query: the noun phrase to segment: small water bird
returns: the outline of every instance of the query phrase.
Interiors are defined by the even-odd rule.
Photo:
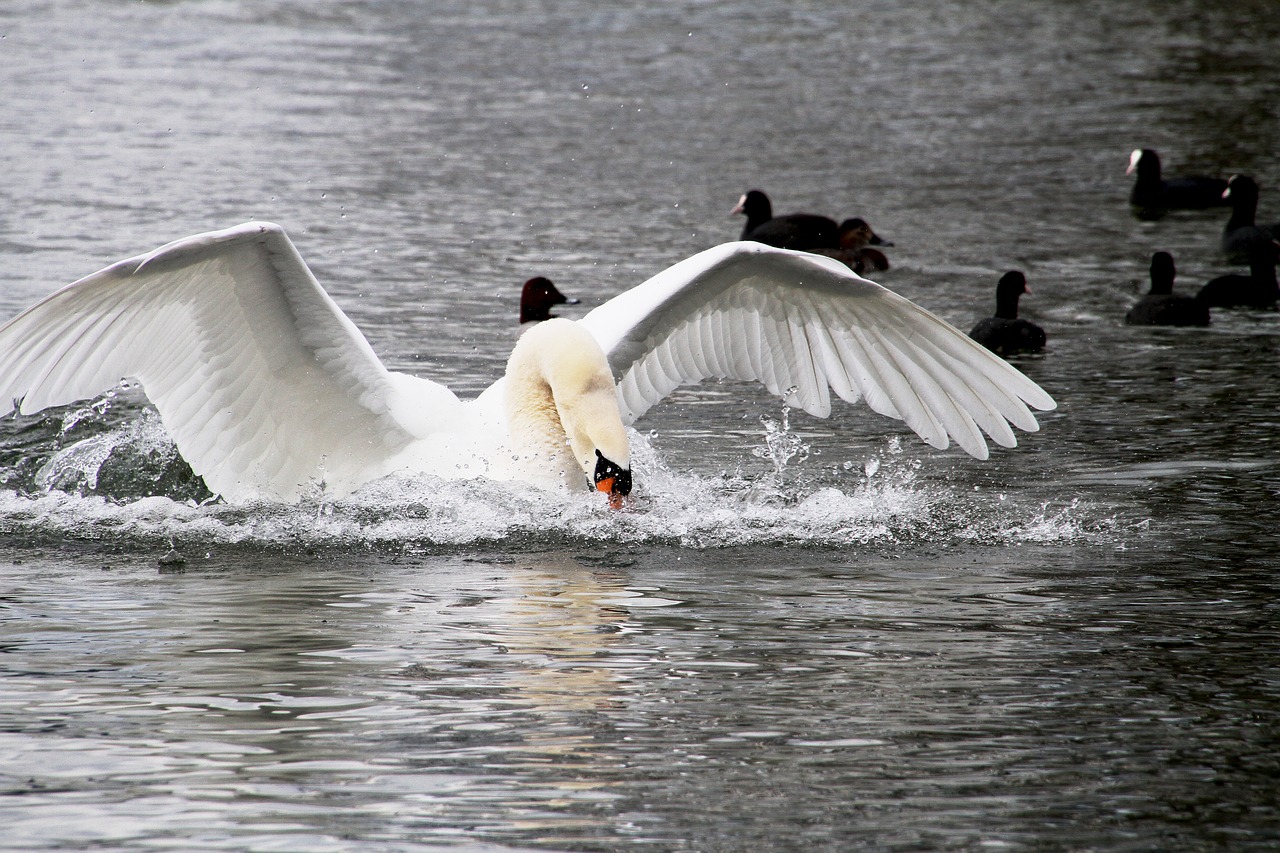
[[[529,327],[513,348],[504,374],[474,400],[464,401],[435,381],[387,370],[356,326],[321,287],[282,228],[271,223],[253,222],[186,238],[108,267],[57,291],[0,328],[0,417],[15,407],[24,415],[89,397],[128,377],[137,379],[184,458],[214,492],[231,502],[341,496],[392,472],[516,481],[552,489],[596,489],[619,507],[633,485],[627,427],[680,385],[714,377],[758,381],[793,406],[823,418],[831,413],[831,393],[902,421],[935,448],[946,448],[952,440],[977,459],[989,456],[984,433],[1002,447],[1016,446],[1011,424],[1029,432],[1039,428],[1030,409],[1051,410],[1056,404],[1038,385],[934,315],[828,258],[746,242],[724,244],[686,259],[594,309],[580,320],[549,319]]]
[[[1137,149],[1132,152],[1126,174],[1137,174],[1130,196],[1130,203],[1135,215],[1143,219],[1159,219],[1174,209],[1206,209],[1226,205],[1222,195],[1228,183],[1222,178],[1195,175],[1163,179],[1160,159],[1156,151],[1149,149]]]
[[[777,247],[797,250],[836,249],[840,247],[839,226],[836,221],[828,217],[809,213],[796,213],[774,216],[770,199],[763,191],[752,189],[743,195],[730,213],[746,215],[746,221],[740,239],[754,241]]]
[[[1224,228],[1221,242],[1222,248],[1231,263],[1251,263],[1251,253],[1254,248],[1280,238],[1280,224],[1256,225],[1256,214],[1259,198],[1259,187],[1254,179],[1246,175],[1232,175],[1222,196],[1231,204],[1232,212]]]
[[[815,253],[831,257],[844,263],[860,275],[870,271],[886,271],[889,267],[888,257],[881,251],[870,247],[875,246],[892,247],[893,243],[882,239],[863,218],[852,218],[842,221],[838,227],[838,248],[813,249]]]
[[[1131,325],[1196,326],[1208,326],[1210,322],[1209,305],[1198,298],[1173,293],[1176,270],[1172,254],[1159,250],[1153,254],[1150,263],[1150,291],[1129,309],[1125,316],[1125,323]]]
[[[1204,285],[1196,297],[1206,305],[1214,307],[1243,307],[1259,309],[1275,309],[1280,298],[1280,287],[1277,282],[1277,264],[1280,259],[1280,242],[1272,240],[1255,242],[1249,249],[1250,274],[1246,275],[1235,273],[1214,278]]]
[[[982,320],[969,332],[969,337],[993,352],[1004,355],[1020,352],[1035,352],[1044,349],[1047,336],[1041,327],[1029,321],[1018,318],[1018,305],[1021,295],[1031,291],[1022,272],[1015,270],[1006,273],[999,280],[996,290],[996,312],[994,316]]]

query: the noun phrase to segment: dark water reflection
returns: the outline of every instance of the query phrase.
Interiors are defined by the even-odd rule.
[[[446,843],[464,838],[578,849],[633,845],[658,849],[744,849],[777,843],[837,848],[853,837],[890,849],[974,847],[986,842],[1044,847],[1068,831],[1070,848],[1171,849],[1262,840],[1278,816],[1268,780],[1277,772],[1274,666],[1252,653],[1276,623],[1270,576],[1247,567],[1192,583],[1099,554],[1095,565],[1063,564],[1058,549],[1031,550],[1012,566],[1004,549],[906,561],[868,554],[794,556],[784,568],[752,551],[727,554],[645,548],[604,559],[587,554],[449,557],[393,562],[254,557],[199,561],[182,574],[159,577],[148,560],[42,555],[40,574],[8,570],[7,655],[22,664],[6,678],[5,753],[26,768],[8,779],[9,841],[16,847],[120,838],[164,843],[197,821],[206,847],[324,849],[340,837]],[[78,611],[86,599],[99,608],[91,621]]]
[[[1122,170],[1132,147],[1157,147],[1171,170],[1253,173],[1264,187],[1262,217],[1279,219],[1280,23],[1269,2],[1037,2],[686,3],[624,8],[569,0],[552,3],[36,3],[0,13],[0,52],[7,75],[0,120],[0,314],[7,317],[59,284],[169,239],[255,217],[279,221],[387,363],[475,393],[498,375],[513,338],[513,285],[538,272],[594,305],[690,253],[738,235],[728,207],[751,185],[771,191],[779,207],[863,215],[896,244],[883,282],[966,329],[989,309],[999,273],[1022,267],[1033,287],[1022,310],[1049,330],[1049,351],[1017,363],[1061,402],[1040,433],[983,463],[929,450],[862,408],[792,422],[810,452],[775,482],[769,460],[753,454],[777,402],[730,384],[682,391],[638,425],[653,437],[640,510],[614,518],[573,503],[397,483],[334,507],[191,507],[177,486],[152,499],[116,480],[83,496],[34,487],[74,411],[0,425],[0,848],[281,850],[1268,850],[1280,845],[1277,538],[1280,315],[1223,312],[1208,330],[1134,330],[1119,325],[1157,248],[1174,252],[1184,291],[1222,272],[1216,212],[1133,220]],[[147,420],[127,394],[86,428],[113,435]],[[161,570],[171,539],[188,563]]]

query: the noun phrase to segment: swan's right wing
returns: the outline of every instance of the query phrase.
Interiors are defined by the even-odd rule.
[[[830,414],[830,388],[850,403],[863,397],[873,410],[901,420],[934,447],[945,448],[953,439],[974,457],[987,458],[988,450],[982,431],[1003,447],[1017,444],[1009,423],[1031,432],[1039,428],[1027,405],[1044,410],[1056,407],[1049,395],[1027,377],[949,324],[902,297],[852,273],[844,264],[813,254],[776,249],[752,242],[729,243],[697,254],[596,308],[581,320],[604,348],[615,376],[624,418],[629,424],[679,385],[713,377],[760,381],[773,393],[819,417]]]
[[[229,229],[190,237],[114,265],[59,290],[0,328],[0,415],[16,408],[26,414],[99,394],[126,377],[138,378],[183,456],[214,491],[231,500],[294,500],[320,487],[343,493],[382,473],[389,458],[431,427],[432,411],[458,405],[451,392],[434,383],[388,372],[357,328],[320,287],[281,227],[268,223],[249,223]],[[418,396],[425,407],[408,402]]]

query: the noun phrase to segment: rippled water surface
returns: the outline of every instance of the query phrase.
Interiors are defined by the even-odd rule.
[[[444,850],[1271,850],[1280,845],[1280,533],[1280,315],[1223,311],[1208,330],[1137,330],[1121,325],[1156,248],[1174,252],[1184,291],[1230,269],[1216,249],[1222,211],[1139,222],[1126,209],[1128,151],[1153,146],[1171,171],[1250,172],[1263,186],[1261,219],[1280,220],[1280,23],[1268,2],[755,3],[253,2],[158,3],[28,3],[0,11],[0,318],[94,269],[184,235],[256,218],[278,221],[387,364],[476,394],[500,373],[513,339],[517,284],[540,273],[583,300],[579,314],[685,256],[739,234],[729,210],[745,188],[765,188],[778,208],[863,216],[895,244],[881,281],[965,329],[989,312],[1000,272],[1023,268],[1032,287],[1022,312],[1048,329],[1048,351],[1016,363],[1060,401],[1037,433],[984,462],[932,449],[866,408],[842,406],[826,422],[791,413],[761,391],[728,383],[681,390],[636,425],[638,497],[629,511],[491,484],[389,478],[338,502],[246,507],[209,502],[136,388],[0,425],[0,841],[3,849]]]

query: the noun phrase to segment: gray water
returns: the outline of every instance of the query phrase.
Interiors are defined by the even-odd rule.
[[[0,842],[3,849],[328,850],[1270,850],[1280,846],[1280,692],[1276,509],[1280,496],[1280,315],[1221,311],[1206,331],[1123,327],[1154,249],[1174,252],[1183,291],[1229,270],[1215,244],[1225,212],[1186,213],[1140,223],[1127,210],[1129,150],[1156,147],[1170,172],[1252,173],[1263,186],[1262,218],[1280,220],[1280,22],[1271,3],[990,0],[824,3],[360,2],[160,2],[31,2],[0,9],[0,318],[92,270],[178,237],[259,217],[278,222],[387,363],[476,394],[499,374],[512,341],[518,283],[540,273],[584,300],[571,317],[741,229],[728,209],[751,186],[771,192],[777,208],[863,216],[896,244],[882,282],[966,329],[990,310],[999,273],[1023,268],[1032,287],[1022,312],[1048,329],[1048,351],[1016,363],[1060,401],[1039,432],[984,462],[933,449],[862,407],[841,406],[826,422],[790,413],[761,391],[725,383],[682,390],[639,422],[636,505],[614,514],[587,498],[393,477],[343,501],[294,507],[205,505],[136,389],[0,425]]]

